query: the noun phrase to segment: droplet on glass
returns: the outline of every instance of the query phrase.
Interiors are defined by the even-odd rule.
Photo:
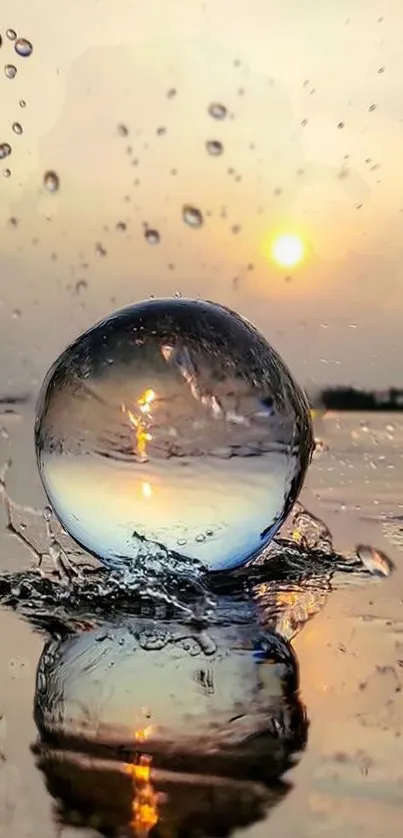
[[[377,70],[378,74],[382,74],[384,73],[386,68],[384,67],[386,66],[382,66]]]
[[[218,120],[222,120],[226,118],[227,114],[227,108],[223,104],[216,102],[212,102],[208,108],[208,112],[211,117]]]
[[[377,106],[374,102],[373,104],[370,105],[368,109],[370,111],[368,112],[372,112],[376,110]]]
[[[16,31],[10,28],[6,30],[6,37],[11,41],[17,40],[16,39],[17,35]]]
[[[265,548],[286,518],[301,488],[314,445],[308,405],[300,388],[296,385],[282,359],[250,323],[224,307],[197,299],[148,300],[119,311],[87,331],[65,350],[47,374],[39,399],[35,427],[36,452],[39,470],[51,506],[68,533],[109,567],[134,569],[145,548],[178,552],[178,541],[186,539],[181,558],[199,560],[208,570],[223,570],[242,565]],[[198,541],[198,534],[213,531],[215,537]]]
[[[185,204],[182,209],[182,217],[185,223],[189,226],[195,228],[200,228],[203,224],[203,215],[199,209],[189,204]]]
[[[14,79],[17,73],[17,69],[14,65],[10,64],[6,64],[4,68],[4,72],[5,76],[9,79]]]
[[[155,229],[147,228],[144,233],[144,236],[148,244],[153,245],[157,245],[160,241],[160,233]]]
[[[28,57],[32,54],[33,50],[33,46],[31,42],[24,38],[19,38],[15,41],[14,46],[15,52],[21,57]]]
[[[12,151],[12,148],[10,144],[6,142],[2,143],[0,143],[0,159],[3,159],[10,155]]]
[[[19,106],[22,108],[25,108],[26,106],[26,101],[23,99],[22,98],[19,102]]]
[[[55,171],[49,170],[44,174],[44,185],[48,192],[52,193],[57,192],[60,186],[60,181],[59,177]]]
[[[345,123],[341,121],[337,124],[337,128],[341,130],[342,129],[345,127]]]
[[[129,131],[126,125],[122,123],[119,123],[117,127],[118,134],[123,137],[127,137],[129,135]]]
[[[175,97],[177,94],[177,92],[175,88],[169,88],[167,92],[167,98],[171,99]]]
[[[116,230],[122,232],[126,231],[127,228],[127,224],[125,222],[121,221],[120,221],[116,223]]]
[[[223,144],[219,141],[213,140],[211,140],[206,142],[206,148],[208,153],[212,156],[218,156],[222,154],[223,152]]]
[[[16,122],[14,122],[12,126],[12,129],[14,133],[18,135],[22,135],[23,131],[22,125],[20,123]]]
[[[11,175],[11,171],[9,168],[5,168],[2,173],[5,178],[9,178]]]
[[[167,132],[167,131],[166,127],[162,126],[161,126],[157,128],[156,132],[157,136],[162,136],[166,134]]]

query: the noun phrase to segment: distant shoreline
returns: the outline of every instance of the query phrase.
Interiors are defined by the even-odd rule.
[[[338,387],[334,388],[326,388],[322,390],[312,407],[314,409],[331,410],[343,412],[403,412],[403,390],[395,388],[390,388],[385,391],[367,391],[349,387]]]

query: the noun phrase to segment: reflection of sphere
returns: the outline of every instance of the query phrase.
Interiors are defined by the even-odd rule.
[[[142,542],[152,541],[173,552],[200,560],[210,570],[233,568],[258,554],[272,538],[286,516],[301,487],[312,450],[312,432],[306,401],[281,359],[252,325],[227,309],[207,302],[173,299],[148,301],[125,309],[87,331],[60,356],[46,377],[39,403],[36,424],[36,443],[39,468],[47,495],[63,525],[77,541],[111,567],[139,558]]]
[[[85,813],[98,812],[101,823],[117,825],[129,821],[130,787],[129,778],[145,758],[149,764],[157,798],[161,791],[168,796],[157,815],[168,834],[191,834],[197,826],[202,833],[223,834],[233,826],[249,823],[262,816],[274,795],[266,790],[292,763],[292,755],[305,746],[306,716],[298,697],[298,672],[296,659],[289,645],[276,634],[259,635],[256,624],[216,625],[202,631],[176,623],[131,618],[120,624],[107,623],[91,631],[46,644],[38,666],[35,701],[35,719],[41,738],[37,751],[51,791],[65,806]],[[183,826],[194,828],[184,833]]]

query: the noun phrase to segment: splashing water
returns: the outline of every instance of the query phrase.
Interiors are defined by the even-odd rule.
[[[279,356],[251,324],[229,310],[211,303],[183,299],[149,300],[116,313],[78,338],[56,361],[45,380],[39,402],[35,428],[38,465],[47,496],[60,521],[75,540],[112,569],[143,569],[148,561],[165,562],[173,568],[196,562],[209,571],[227,570],[243,564],[263,551],[283,522],[299,492],[312,453],[313,439],[308,407],[304,397]]]

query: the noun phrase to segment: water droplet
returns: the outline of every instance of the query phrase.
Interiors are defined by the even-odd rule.
[[[4,68],[4,72],[5,76],[9,79],[14,79],[17,73],[17,69],[14,65],[10,64],[6,64]]]
[[[14,309],[12,313],[13,320],[14,319],[18,319],[20,318],[22,313],[20,309]]]
[[[50,506],[49,507],[48,505],[44,507],[43,513],[43,517],[46,522],[49,522],[53,517],[53,511]]]
[[[3,173],[2,173],[5,178],[9,178],[11,175],[11,170],[8,168],[7,168],[3,170]]]
[[[377,70],[378,74],[382,74],[384,73],[386,68],[384,67],[386,66],[382,66]]]
[[[167,98],[171,99],[175,97],[177,94],[177,92],[175,88],[169,88],[167,92]]]
[[[88,285],[87,281],[83,279],[81,279],[76,282],[75,287],[75,291],[77,295],[83,290],[87,289]]]
[[[16,40],[17,35],[16,31],[10,28],[6,30],[6,36],[9,40],[13,41]]]
[[[195,559],[213,571],[235,567],[261,552],[273,538],[299,492],[312,453],[313,441],[307,402],[280,357],[248,322],[223,307],[195,299],[146,300],[121,311],[91,328],[62,353],[43,382],[36,420],[36,448],[40,473],[49,501],[67,532],[109,567],[136,566],[136,560],[159,558],[162,551],[173,551],[178,557],[178,540],[186,535],[187,543],[181,551],[184,560]],[[223,446],[231,454],[223,460],[213,454]],[[214,531],[215,539],[196,539],[208,529]]]
[[[12,151],[12,148],[10,144],[6,142],[0,144],[0,159],[3,159],[10,155]]]
[[[147,228],[144,233],[145,238],[148,243],[148,244],[155,245],[159,243],[160,241],[160,236],[159,232],[155,229]]]
[[[189,204],[185,204],[182,209],[182,217],[185,223],[189,226],[195,228],[200,228],[203,224],[204,219],[202,214],[199,209]]]
[[[24,38],[19,38],[15,41],[14,46],[15,52],[21,57],[28,57],[32,54],[33,50],[33,46],[31,42]]]
[[[122,123],[119,123],[117,127],[118,134],[123,137],[127,137],[129,135],[129,131],[126,125]]]
[[[341,121],[337,124],[337,128],[341,130],[342,129],[345,127],[345,123]]]
[[[19,102],[19,106],[22,108],[25,108],[26,106],[26,101],[23,99],[22,98]]]
[[[101,242],[97,242],[95,245],[95,250],[97,255],[101,257],[105,257],[107,255],[107,251]]]
[[[227,108],[223,104],[216,102],[212,102],[208,108],[208,112],[211,117],[218,120],[222,120],[226,118],[227,114]]]
[[[377,106],[374,102],[373,104],[370,105],[368,109],[370,111],[368,112],[372,112],[376,110]]]
[[[127,228],[127,224],[125,222],[121,221],[120,221],[116,223],[116,230],[122,232],[126,231]]]
[[[20,135],[23,133],[23,129],[21,124],[17,122],[14,122],[12,126],[12,129],[15,134]]]
[[[211,140],[206,142],[206,148],[208,153],[212,156],[220,156],[223,152],[223,145],[220,141],[212,140]]]
[[[167,131],[166,127],[162,126],[158,127],[156,132],[157,134],[157,136],[161,136],[165,135]]]
[[[59,177],[55,171],[49,170],[45,173],[43,182],[45,187],[47,191],[52,193],[57,192],[60,186],[60,181]]]

